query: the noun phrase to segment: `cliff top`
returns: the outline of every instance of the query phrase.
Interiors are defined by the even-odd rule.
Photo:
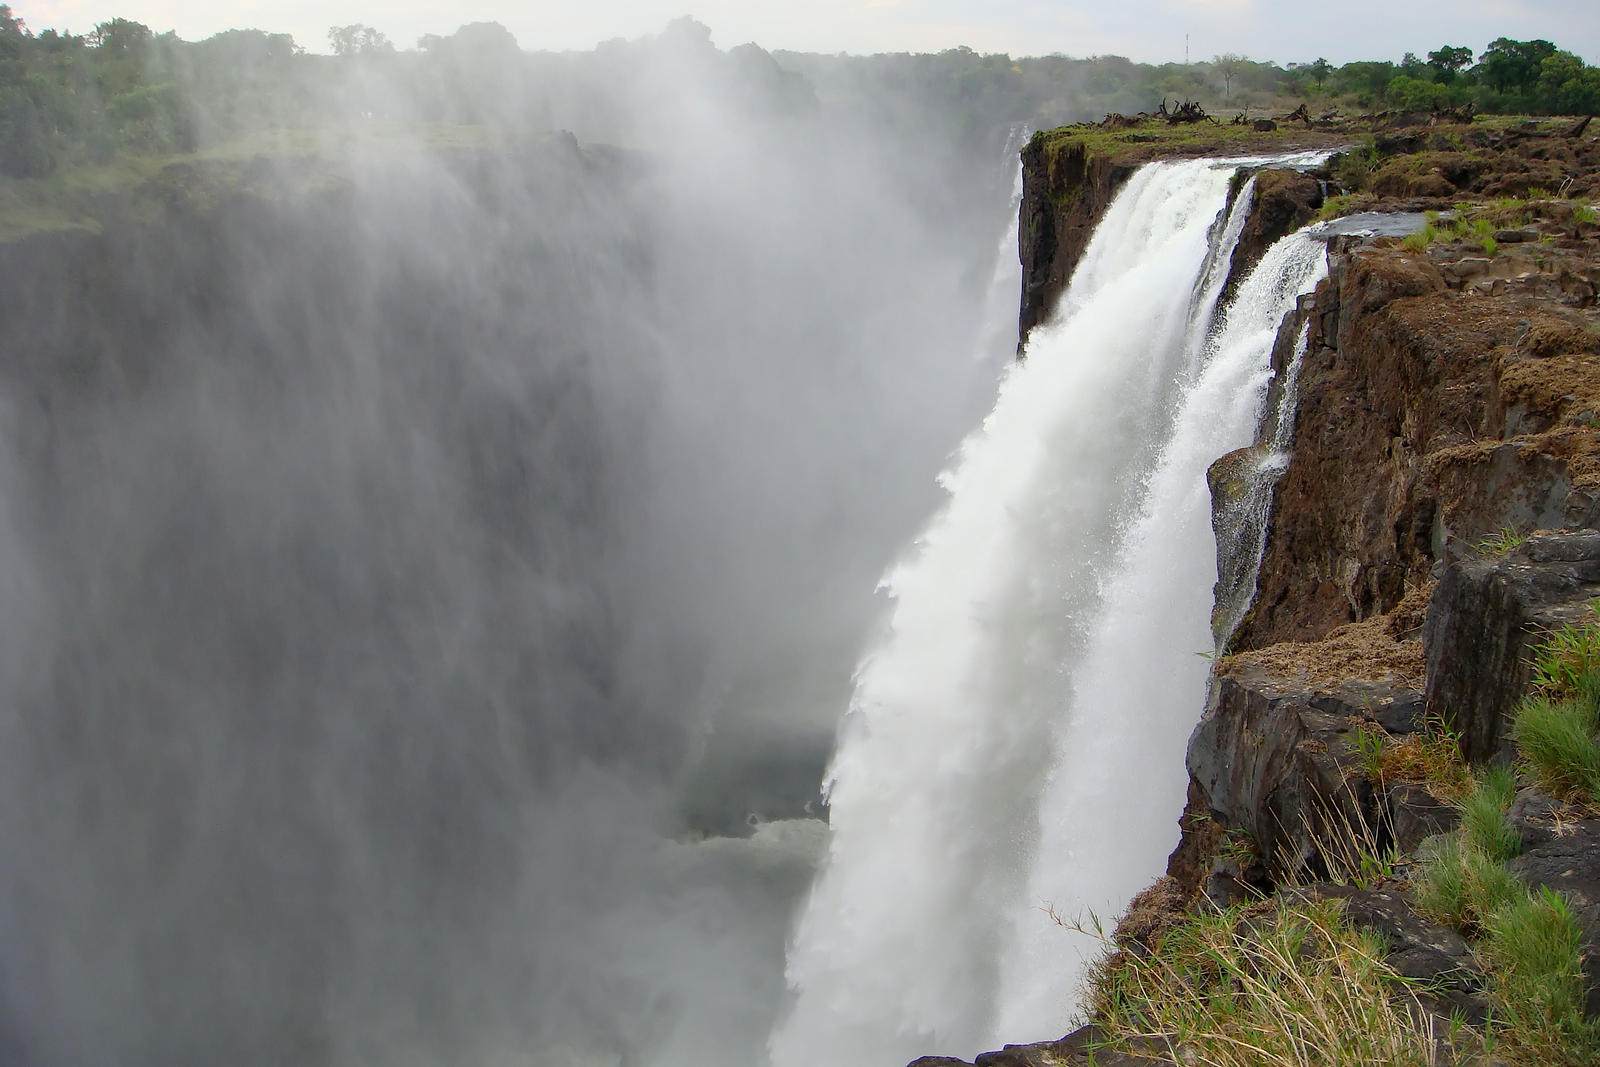
[[[1132,167],[1160,158],[1266,154],[1303,149],[1339,149],[1388,140],[1426,137],[1460,150],[1512,141],[1566,136],[1578,125],[1570,118],[1511,116],[1476,116],[1462,122],[1455,114],[1385,113],[1356,118],[1311,122],[1272,120],[1227,123],[1216,119],[1174,123],[1157,117],[1111,115],[1099,123],[1084,123],[1035,132],[1028,149],[1051,154],[1077,144],[1091,157],[1108,157],[1112,165]]]

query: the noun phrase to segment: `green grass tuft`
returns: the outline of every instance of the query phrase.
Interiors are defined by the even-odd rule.
[[[1472,935],[1482,929],[1490,915],[1523,892],[1521,883],[1503,864],[1491,859],[1477,848],[1464,846],[1459,836],[1451,835],[1442,839],[1437,849],[1414,876],[1413,889],[1418,910],[1431,920]]]
[[[1503,556],[1520,546],[1527,540],[1527,534],[1520,532],[1513,526],[1507,525],[1496,533],[1479,541],[1475,547],[1481,554],[1497,556]]]
[[[1491,860],[1502,863],[1516,856],[1520,850],[1520,836],[1507,819],[1506,812],[1515,796],[1516,781],[1510,768],[1493,768],[1485,774],[1474,794],[1462,805],[1462,825],[1468,847],[1477,850]]]
[[[1596,743],[1597,713],[1595,703],[1579,696],[1557,699],[1538,696],[1524,701],[1517,710],[1513,731],[1523,762],[1541,790],[1559,799],[1594,804],[1600,797],[1600,744]]]
[[[1600,1025],[1584,1015],[1585,986],[1581,931],[1569,904],[1556,892],[1546,889],[1536,894],[1522,894],[1494,912],[1487,920],[1481,953],[1489,965],[1491,1001],[1498,1021],[1497,1036],[1525,1062],[1560,1067],[1588,1067],[1600,1061]]]
[[[1535,686],[1546,695],[1558,697],[1576,694],[1583,690],[1600,697],[1600,633],[1600,624],[1563,626],[1549,633],[1535,650],[1532,679]],[[1600,613],[1592,603],[1591,612],[1596,614],[1596,621],[1600,623]]]

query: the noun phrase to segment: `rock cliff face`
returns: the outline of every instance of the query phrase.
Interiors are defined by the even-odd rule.
[[[1533,198],[1495,239],[1436,239],[1419,249],[1393,239],[1337,238],[1330,245],[1330,276],[1282,328],[1278,356],[1294,350],[1283,339],[1306,333],[1291,457],[1276,488],[1252,599],[1218,669],[1206,712],[1189,745],[1191,788],[1184,837],[1168,869],[1182,885],[1224,899],[1285,876],[1325,873],[1322,827],[1330,818],[1366,821],[1403,852],[1453,819],[1453,811],[1412,783],[1393,783],[1378,791],[1358,772],[1357,730],[1396,740],[1433,721],[1453,731],[1470,762],[1506,757],[1506,715],[1527,688],[1529,648],[1552,626],[1584,620],[1596,592],[1600,485],[1600,355],[1600,244],[1594,224],[1567,202]],[[1216,838],[1244,834],[1255,844],[1255,864],[1220,858]],[[1514,167],[1499,157],[1454,176],[1483,183]],[[1552,156],[1589,159],[1597,149],[1588,143]],[[1402,156],[1379,172],[1400,173],[1413,163]]]
[[[1117,161],[1108,156],[1093,154],[1085,142],[1057,143],[1037,134],[1023,150],[1023,195],[1019,225],[1019,251],[1023,269],[1019,337],[1024,340],[1033,327],[1048,318],[1089,242],[1095,226],[1118,189],[1137,168],[1137,163]]]
[[[1600,335],[1591,331],[1598,265],[1586,249],[1562,247],[1557,240],[1513,245],[1490,261],[1473,248],[1439,246],[1421,255],[1381,244],[1334,248],[1331,275],[1307,310],[1311,337],[1302,372],[1293,457],[1277,489],[1253,612],[1234,637],[1236,650],[1320,638],[1337,626],[1389,611],[1411,590],[1427,582],[1435,562],[1459,559],[1499,531],[1593,525],[1597,490],[1594,375]]]

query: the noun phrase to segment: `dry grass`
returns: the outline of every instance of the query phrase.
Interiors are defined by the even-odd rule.
[[[1092,1012],[1119,1045],[1156,1044],[1178,1061],[1230,1067],[1270,1067],[1432,1065],[1441,1062],[1439,1035],[1409,986],[1384,962],[1381,939],[1346,924],[1340,902],[1297,899],[1235,907],[1198,917],[1165,933],[1151,950],[1140,954],[1122,953],[1103,962],[1090,976]]]
[[[1409,782],[1421,784],[1438,799],[1451,803],[1460,803],[1472,793],[1473,781],[1461,757],[1459,744],[1455,737],[1442,729],[1431,728],[1419,733],[1387,739],[1379,759],[1379,774],[1383,782]]]

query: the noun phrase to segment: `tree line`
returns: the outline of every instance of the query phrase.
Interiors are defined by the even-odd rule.
[[[404,122],[493,124],[534,129],[569,128],[588,138],[623,141],[670,120],[675,97],[705,91],[775,118],[828,108],[931,128],[962,149],[978,147],[998,125],[1025,124],[1041,127],[1151,109],[1162,99],[1208,99],[1213,110],[1326,98],[1367,108],[1412,110],[1473,105],[1483,112],[1581,114],[1600,111],[1600,69],[1547,41],[1494,40],[1479,54],[1460,44],[1388,61],[1265,63],[1229,53],[1201,63],[1143,64],[1116,56],[1015,58],[958,47],[934,54],[828,55],[766,51],[752,44],[718,51],[704,26],[685,17],[654,38],[607,42],[586,53],[529,52],[498,23],[476,23],[402,51],[372,26],[331,27],[328,55],[309,53],[288,35],[241,28],[192,43],[121,17],[96,25],[90,33],[32,32],[8,4],[0,4],[0,176],[31,177],[108,161],[118,153],[185,153],[264,129],[313,126],[327,121],[380,118]]]

